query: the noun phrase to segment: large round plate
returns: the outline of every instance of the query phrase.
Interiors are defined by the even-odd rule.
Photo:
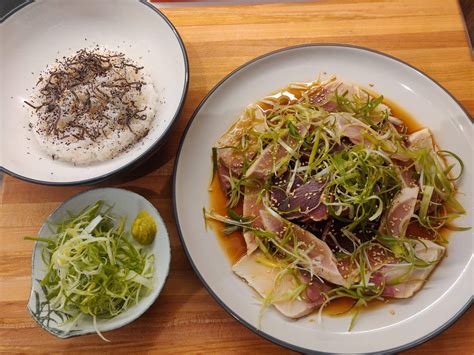
[[[218,84],[202,102],[191,119],[182,140],[175,167],[174,182],[174,208],[182,242],[193,267],[212,296],[230,313],[242,323],[260,335],[281,345],[303,352],[311,351],[345,353],[363,353],[403,350],[427,340],[454,322],[470,306],[472,294],[472,252],[473,240],[471,231],[453,233],[449,247],[449,255],[436,270],[424,288],[413,299],[401,300],[362,313],[352,331],[347,331],[351,317],[323,317],[323,324],[317,324],[313,315],[296,321],[287,319],[271,308],[264,315],[259,330],[257,328],[260,306],[252,289],[232,273],[230,264],[212,231],[206,231],[202,215],[202,206],[208,206],[208,187],[211,171],[211,147],[248,104],[291,82],[311,81],[320,73],[335,74],[342,80],[366,86],[374,84],[373,89],[393,100],[415,116],[418,121],[432,130],[440,146],[458,153],[465,162],[466,170],[460,189],[463,193],[459,198],[468,211],[468,215],[458,220],[459,225],[472,225],[473,178],[472,173],[473,132],[469,116],[449,93],[431,79],[414,68],[392,57],[363,48],[335,45],[308,45],[280,50],[258,58],[237,69]]]
[[[178,117],[185,99],[188,85],[188,63],[185,48],[176,30],[161,12],[145,1],[86,0],[82,1],[39,0],[27,5],[8,17],[0,26],[0,81],[2,86],[0,90],[0,169],[25,180],[47,184],[76,184],[96,182],[137,164],[154,152],[164,141]],[[55,160],[43,153],[28,127],[29,121],[29,109],[22,103],[29,97],[41,71],[59,57],[72,54],[79,49],[97,44],[125,53],[130,58],[144,66],[144,70],[151,76],[160,97],[157,114],[148,135],[130,149],[111,160],[84,166],[79,166]]]

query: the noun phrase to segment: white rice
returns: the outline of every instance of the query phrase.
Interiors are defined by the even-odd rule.
[[[32,111],[30,126],[41,148],[52,158],[76,164],[87,164],[109,160],[133,146],[149,132],[156,114],[159,101],[159,96],[150,76],[131,66],[124,66],[119,69],[114,69],[105,77],[98,76],[94,78],[94,84],[107,94],[109,89],[108,84],[118,77],[126,77],[127,82],[141,82],[141,90],[129,90],[120,100],[112,95],[107,99],[100,99],[90,94],[91,87],[90,83],[75,85],[73,89],[64,91],[57,103],[60,109],[54,109],[53,114],[60,110],[59,119],[53,133],[49,128],[53,119],[46,106]],[[54,71],[61,70],[61,62],[42,74],[42,79],[32,100],[35,106],[39,106],[46,99],[41,90]],[[134,101],[135,110],[143,110],[136,114],[138,118],[131,119],[127,125],[117,123],[130,112],[130,106],[122,103]],[[96,138],[84,133],[84,129],[73,126],[78,122],[95,134],[100,133]],[[81,105],[85,106],[88,100],[91,114],[78,115]],[[91,51],[101,55],[112,55],[118,53],[96,48]],[[100,108],[101,116],[97,117],[94,107]],[[127,63],[136,64],[126,58]],[[82,131],[82,139],[77,137]]]

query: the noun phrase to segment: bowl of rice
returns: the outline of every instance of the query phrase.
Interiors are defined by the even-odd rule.
[[[0,44],[0,79],[4,85],[0,97],[1,146],[0,165],[2,171],[27,181],[53,185],[71,185],[95,183],[141,164],[161,147],[178,119],[187,93],[189,73],[186,51],[179,34],[167,18],[152,5],[146,2],[86,1],[82,2],[64,1],[37,1],[23,7],[4,20],[1,31],[4,39]]]

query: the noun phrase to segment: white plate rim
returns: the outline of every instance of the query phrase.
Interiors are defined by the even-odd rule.
[[[147,160],[165,144],[169,136],[179,119],[183,109],[185,100],[187,96],[189,84],[189,62],[187,52],[183,40],[173,24],[160,10],[146,0],[138,0],[138,2],[144,5],[156,13],[170,28],[179,44],[183,58],[184,66],[185,81],[178,106],[168,126],[163,133],[161,137],[139,156],[120,167],[100,176],[84,180],[67,182],[58,182],[41,180],[28,177],[16,173],[0,165],[0,172],[5,173],[18,179],[33,183],[50,186],[75,186],[88,185],[101,182],[110,178],[128,169],[132,170]],[[35,1],[33,0],[21,4],[9,12],[0,22],[2,23],[19,11]]]
[[[228,313],[243,325],[259,336],[288,349],[302,353],[325,354],[332,354],[327,352],[316,351],[312,349],[305,348],[283,341],[257,328],[245,320],[241,317],[229,307],[216,295],[199,271],[192,258],[185,243],[180,224],[177,206],[176,191],[176,179],[180,156],[188,132],[192,125],[195,118],[198,114],[203,106],[216,90],[235,74],[245,68],[261,60],[283,52],[308,47],[334,47],[347,48],[369,52],[383,57],[388,58],[408,67],[427,79],[447,94],[459,107],[471,121],[466,123],[472,124],[472,117],[464,107],[450,92],[434,79],[419,69],[408,63],[398,58],[380,51],[365,47],[355,45],[336,43],[309,43],[293,46],[285,47],[266,53],[248,61],[238,67],[229,73],[214,86],[202,100],[197,107],[190,118],[181,137],[176,155],[173,171],[172,184],[172,193],[173,211],[176,222],[177,232],[184,250],[187,258],[196,274],[203,285],[216,302]],[[474,302],[474,295],[457,311],[458,312],[438,328],[423,336],[408,343],[392,348],[366,354],[396,353],[410,349],[427,341],[438,335],[447,329],[457,321],[470,307]]]

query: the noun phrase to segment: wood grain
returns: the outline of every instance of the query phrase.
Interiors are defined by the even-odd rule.
[[[95,335],[65,340],[59,340],[41,330],[26,312],[26,302],[30,286],[30,262],[32,243],[22,239],[24,235],[35,234],[46,216],[60,203],[78,192],[93,187],[48,187],[31,184],[9,177],[5,178],[0,197],[0,351],[15,352],[108,351],[139,352],[212,352],[239,353],[244,352],[283,353],[288,351],[257,336],[226,313],[207,293],[193,272],[183,252],[177,234],[171,205],[171,177],[174,158],[182,132],[193,111],[209,90],[227,73],[254,57],[282,47],[306,43],[345,43],[369,47],[395,56],[421,69],[448,89],[473,116],[474,110],[474,70],[457,2],[453,0],[399,0],[393,1],[371,0],[337,0],[312,3],[241,6],[169,8],[163,11],[176,26],[186,45],[190,63],[190,86],[182,116],[165,147],[138,170],[128,172],[98,186],[119,186],[138,192],[150,200],[160,211],[169,230],[173,255],[170,276],[162,293],[156,303],[137,321],[121,329],[106,334],[113,342],[105,344]],[[407,352],[412,353],[434,352],[468,354],[474,351],[474,310],[470,309],[460,320],[439,336]]]

